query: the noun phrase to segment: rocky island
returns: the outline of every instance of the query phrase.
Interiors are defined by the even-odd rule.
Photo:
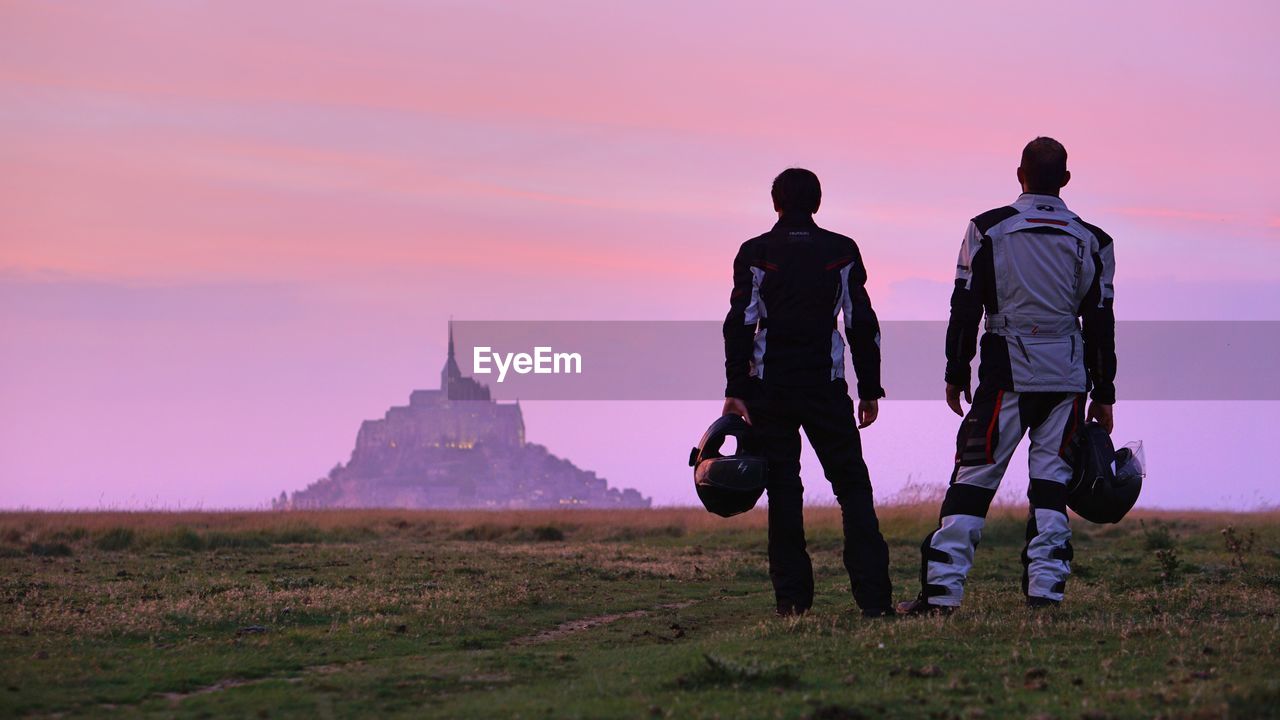
[[[544,446],[525,442],[525,429],[520,403],[496,403],[485,385],[462,375],[455,358],[452,330],[439,390],[413,390],[407,406],[391,407],[382,419],[363,421],[350,459],[304,489],[272,500],[273,509],[380,507],[415,508],[648,508],[652,502],[633,489],[609,488],[606,480],[550,453]]]

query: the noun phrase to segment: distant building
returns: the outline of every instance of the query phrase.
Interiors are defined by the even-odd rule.
[[[407,406],[390,407],[383,419],[363,421],[350,459],[304,489],[289,496],[283,493],[271,504],[277,509],[360,507],[439,508],[549,508],[572,507],[605,508],[646,508],[652,502],[635,490],[608,488],[606,480],[548,452],[544,446],[527,443],[520,403],[499,403],[491,399],[488,388],[471,378],[463,376],[456,361],[451,327],[446,358],[439,390],[414,390]]]

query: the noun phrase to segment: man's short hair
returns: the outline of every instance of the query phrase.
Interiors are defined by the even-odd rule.
[[[817,175],[807,169],[791,168],[783,171],[773,181],[771,193],[775,208],[783,212],[791,212],[811,214],[817,211],[821,200],[821,187]]]
[[[1020,166],[1029,189],[1057,191],[1064,185],[1067,169],[1067,152],[1064,146],[1055,139],[1041,136],[1030,141],[1025,147],[1022,153]]]

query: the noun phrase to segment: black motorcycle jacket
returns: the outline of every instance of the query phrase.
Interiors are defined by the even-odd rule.
[[[819,228],[809,215],[783,215],[771,231],[743,243],[734,261],[730,309],[723,325],[727,375],[726,397],[746,398],[752,378],[777,386],[813,386],[844,378],[844,342],[840,336],[838,318],[841,314],[856,377],[859,398],[876,399],[886,395],[880,384],[880,327],[865,286],[868,275],[856,243],[848,237]]]

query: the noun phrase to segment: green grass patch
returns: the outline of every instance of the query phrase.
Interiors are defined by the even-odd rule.
[[[813,612],[801,619],[776,619],[765,554],[765,529],[753,515],[721,522],[695,510],[607,514],[431,513],[172,515],[8,514],[0,523],[0,716],[244,717],[915,718],[1224,718],[1273,716],[1280,703],[1280,526],[1271,515],[1162,515],[1105,527],[1077,523],[1075,568],[1061,609],[1032,613],[1023,608],[1019,585],[1025,514],[992,513],[966,588],[965,606],[951,618],[862,619],[851,602],[837,513],[819,507],[808,520],[817,591]],[[936,520],[936,506],[913,515],[891,507],[885,523],[897,599],[914,596],[919,582],[919,542]]]
[[[27,553],[34,556],[41,557],[67,557],[73,554],[71,547],[66,542],[32,542],[27,547]]]
[[[120,551],[130,548],[135,542],[136,534],[133,529],[125,527],[113,527],[99,534],[95,541],[95,546],[100,550],[110,552]]]

